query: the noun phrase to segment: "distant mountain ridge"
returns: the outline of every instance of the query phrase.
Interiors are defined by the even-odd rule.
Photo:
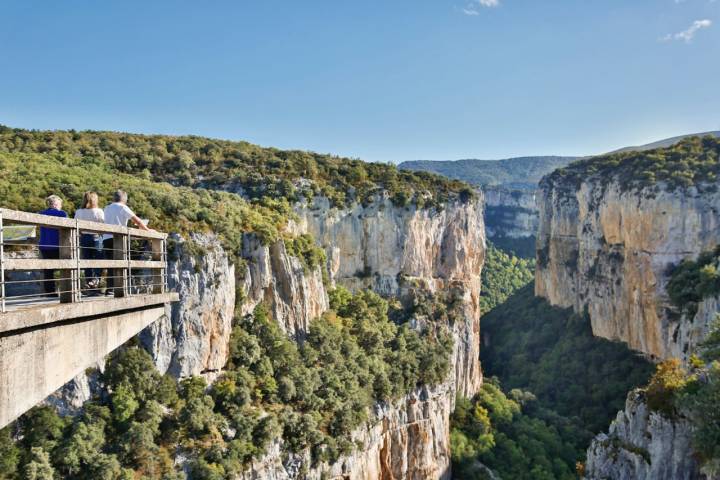
[[[437,173],[453,179],[461,180],[477,186],[501,186],[513,189],[534,189],[542,177],[559,168],[564,167],[573,162],[588,157],[574,156],[528,156],[526,157],[516,157],[498,160],[469,159],[453,160],[414,160],[401,162],[398,167],[406,170],[425,171]],[[668,138],[638,146],[630,146],[614,150],[607,153],[616,153],[632,151],[641,151],[671,146],[688,137],[709,135],[720,138],[720,131],[697,132]]]
[[[562,167],[582,157],[560,156],[533,156],[529,157],[520,157],[497,160],[464,159],[455,161],[445,160],[434,161],[426,160],[404,161],[397,166],[401,169],[427,171],[437,173],[455,179],[461,179],[476,186],[501,185],[513,188],[526,189],[534,189],[541,178],[545,175],[558,168]]]

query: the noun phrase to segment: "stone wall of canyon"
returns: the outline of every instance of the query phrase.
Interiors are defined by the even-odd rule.
[[[537,244],[536,294],[547,299],[553,304],[588,312],[594,334],[608,339],[624,341],[633,349],[660,359],[675,357],[686,359],[697,343],[706,333],[713,316],[701,311],[694,319],[681,319],[678,310],[670,302],[666,291],[670,269],[686,258],[692,259],[702,252],[713,249],[720,241],[720,193],[701,193],[694,187],[684,190],[669,191],[661,185],[640,190],[623,190],[618,181],[610,182],[590,177],[578,185],[565,184],[547,177],[542,183],[539,197],[540,223]]]

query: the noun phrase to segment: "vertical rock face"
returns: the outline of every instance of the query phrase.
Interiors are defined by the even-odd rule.
[[[454,290],[463,302],[464,318],[453,326],[455,346],[452,362],[455,368],[451,381],[458,393],[469,397],[476,393],[482,381],[479,359],[479,310],[480,276],[485,254],[485,234],[481,201],[459,202],[448,204],[441,211],[395,206],[389,199],[380,197],[367,206],[358,205],[347,209],[333,209],[325,198],[317,198],[310,204],[298,209],[298,231],[311,233],[318,243],[326,250],[330,280],[353,289],[367,287],[383,295],[405,298],[412,289],[421,288],[433,293]]]
[[[513,190],[505,187],[495,186],[488,186],[483,189],[485,201],[485,224],[487,236],[491,240],[496,237],[507,237],[517,239],[534,237],[537,231],[539,222],[538,209],[534,190]]]
[[[691,447],[691,424],[683,418],[669,419],[658,413],[648,411],[642,392],[635,390],[628,395],[625,410],[619,412],[616,419],[612,423],[608,434],[600,434],[592,442],[588,450],[585,474],[586,480],[691,480],[705,478],[701,475]]]
[[[175,243],[175,250],[171,255],[167,271],[169,287],[179,293],[180,301],[172,304],[170,315],[157,321],[140,334],[140,340],[151,353],[160,371],[166,371],[178,378],[221,371],[227,361],[236,293],[234,265],[230,264],[228,256],[214,236],[194,234],[188,242],[175,235],[172,239]]]
[[[354,432],[353,438],[364,446],[331,464],[311,467],[309,454],[284,456],[278,443],[265,456],[250,467],[241,478],[280,480],[300,478],[357,480],[450,479],[450,418],[456,394],[471,396],[478,390],[482,380],[479,362],[479,309],[480,275],[484,259],[485,241],[481,202],[451,204],[440,212],[409,207],[396,207],[386,198],[379,199],[368,206],[357,205],[348,209],[333,209],[325,198],[316,198],[312,204],[297,208],[299,221],[293,228],[296,233],[310,233],[326,251],[330,284],[343,284],[351,289],[370,288],[386,296],[410,297],[416,288],[435,293],[453,291],[463,304],[463,318],[453,326],[454,344],[453,371],[447,382],[433,387],[422,387],[392,404],[381,404],[376,407],[376,421]],[[327,309],[327,304],[322,302],[320,272],[301,277],[277,273],[299,270],[299,264],[289,269],[282,247],[267,247],[248,241],[243,255],[248,261],[245,288],[248,298],[244,310],[249,311],[260,298],[280,306],[274,309],[281,324],[289,333],[302,334],[313,315],[306,313]]]
[[[310,464],[309,454],[284,456],[280,453],[280,444],[276,444],[264,457],[254,462],[239,479],[246,480],[286,480],[300,478],[311,480],[329,479],[346,480],[406,480],[450,479],[449,416],[452,411],[455,394],[450,385],[446,384],[434,388],[422,387],[392,404],[381,404],[376,407],[378,422],[371,426],[355,430],[353,440],[361,443],[363,447],[329,465],[323,464],[308,468]],[[305,477],[299,474],[305,470]]]
[[[541,182],[541,194],[539,200],[540,220],[537,247],[536,294],[549,300],[552,304],[567,307],[572,306],[577,312],[588,311],[594,335],[626,342],[631,348],[662,359],[672,357],[685,358],[707,331],[709,315],[699,313],[694,320],[682,319],[670,303],[666,291],[670,268],[686,258],[694,258],[701,252],[713,249],[720,241],[720,193],[699,193],[694,187],[686,190],[667,191],[662,185],[637,191],[624,191],[617,182],[605,184],[591,176],[578,186],[563,183],[548,177]]]
[[[300,260],[288,254],[282,240],[266,247],[253,235],[245,235],[243,243],[243,258],[248,264],[242,287],[245,298],[242,307],[242,314],[250,313],[262,300],[270,307],[275,319],[288,334],[297,337],[307,331],[310,321],[317,318],[329,308],[327,293],[323,281],[322,272],[319,266],[311,270],[304,267]]]

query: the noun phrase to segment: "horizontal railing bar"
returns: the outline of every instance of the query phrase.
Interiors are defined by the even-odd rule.
[[[56,245],[29,243],[0,243],[0,245],[7,246],[11,246],[30,247],[23,250],[24,251],[31,251],[38,250],[42,247],[47,247],[47,249],[65,249],[76,248],[71,246],[63,247]],[[94,250],[106,252],[107,251],[125,251],[133,253],[148,254],[153,253],[147,249],[143,250],[135,249],[119,249],[100,247],[101,248],[82,246],[78,246],[77,249],[82,250]]]
[[[115,225],[60,217],[56,217],[34,213],[15,211],[16,210],[0,209],[5,222],[14,222],[29,225],[35,225],[58,228],[74,229],[77,227],[82,231],[102,233],[128,235],[139,238],[163,239],[167,239],[167,234],[155,231],[148,231]]]
[[[48,292],[19,295],[4,297],[11,302],[18,299],[36,298],[34,297],[43,298],[52,298],[62,293],[84,292],[91,291],[98,291],[104,288],[112,290],[116,288],[121,289],[120,287],[93,287],[95,288],[87,287],[88,288],[83,288],[64,290],[59,290],[52,292]],[[143,283],[134,285],[129,289],[141,289],[147,287],[159,286],[164,285],[164,281],[159,283]],[[131,292],[129,295],[133,295]],[[146,295],[144,292],[142,295]]]
[[[72,277],[61,277],[50,280],[52,279],[24,280],[7,280],[3,282],[0,282],[1,285],[10,286],[29,283],[37,283],[54,282],[62,280],[72,280]],[[134,279],[150,278],[159,277],[167,279],[170,276],[166,273],[161,274],[141,275],[133,275]],[[102,278],[125,278],[125,275],[117,275],[111,276],[103,275]],[[6,295],[5,298],[15,298],[20,297],[20,295]],[[98,286],[91,289],[106,288]],[[142,283],[139,285],[149,285],[146,283]]]
[[[8,285],[29,284],[36,283],[53,282],[63,280],[72,280],[72,277],[59,277],[54,279],[42,279],[20,280],[10,280],[0,281],[0,284]],[[159,274],[139,275],[134,275],[134,277],[144,278],[147,277],[167,277],[170,275],[166,273],[164,274],[157,273]],[[124,276],[111,276],[103,275],[102,277],[103,279],[112,278],[124,278]],[[8,296],[7,298],[12,298]]]
[[[167,264],[162,261],[128,260],[82,260],[78,261],[73,259],[14,259],[10,258],[4,260],[3,266],[6,271],[29,270],[64,270],[82,268],[112,268],[117,269],[130,267],[132,269],[159,269],[166,268]]]

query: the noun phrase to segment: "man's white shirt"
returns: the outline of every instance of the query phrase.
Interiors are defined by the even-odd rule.
[[[105,223],[114,225],[127,226],[127,223],[135,214],[127,205],[115,202],[105,207],[104,211]],[[105,234],[102,239],[109,239],[113,238],[112,234]]]

